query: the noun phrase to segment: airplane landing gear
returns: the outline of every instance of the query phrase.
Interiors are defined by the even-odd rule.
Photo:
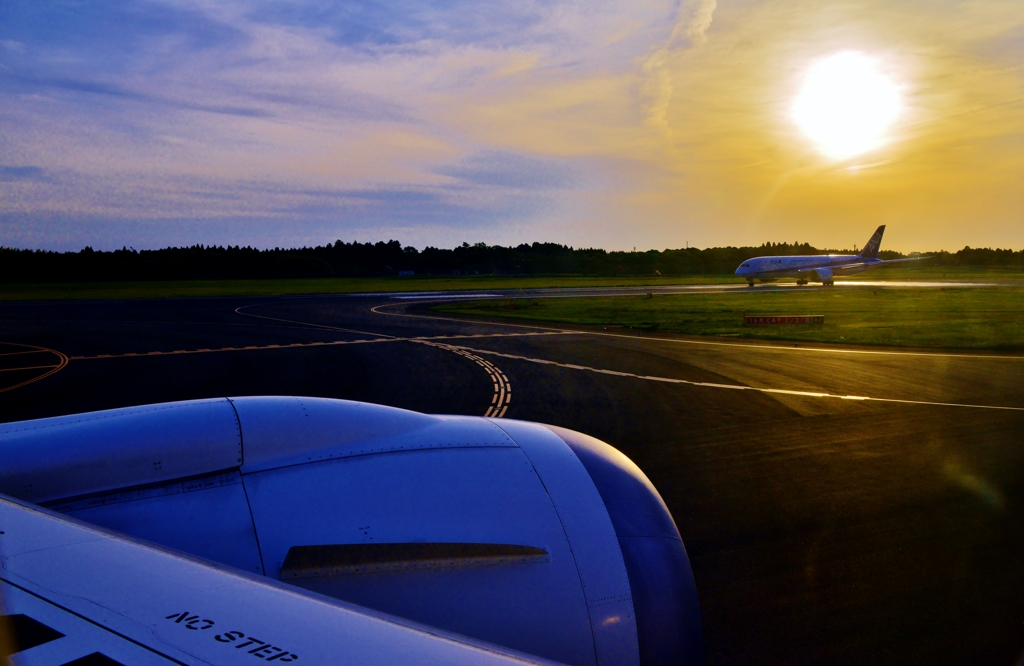
[[[752,280],[748,280],[748,287],[753,287],[754,285],[754,281]]]
[[[834,281],[832,280],[827,281],[823,282],[823,286],[831,287],[834,286]]]
[[[807,282],[809,281],[802,279],[798,279],[796,282],[797,286],[803,286],[809,283]]]

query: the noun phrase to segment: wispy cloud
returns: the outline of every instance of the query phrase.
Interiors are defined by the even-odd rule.
[[[48,79],[44,78],[35,79],[26,77],[11,77],[16,79],[23,89],[29,92],[47,88],[78,93],[108,96],[121,99],[165,106],[180,109],[249,117],[268,117],[272,114],[262,109],[226,105],[206,104],[185,100],[178,100],[154,94],[148,94],[128,89],[117,84],[98,81],[61,78]]]
[[[37,182],[45,182],[50,180],[42,168],[34,166],[0,166],[0,182],[32,181]]]
[[[714,11],[717,5],[716,0],[684,0],[679,7],[675,24],[666,41],[645,59],[642,68],[644,79],[642,88],[646,98],[648,121],[663,131],[670,140],[675,135],[665,119],[665,115],[671,102],[674,89],[672,73],[669,68],[672,52],[706,42],[705,34],[712,23]]]
[[[517,154],[513,152],[492,150],[472,155],[456,164],[439,167],[436,172],[470,185],[483,185],[520,190],[558,190],[571,186],[573,179],[571,173],[554,159],[545,159]]]

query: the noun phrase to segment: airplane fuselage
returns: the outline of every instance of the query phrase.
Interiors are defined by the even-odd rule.
[[[773,281],[783,278],[795,278],[799,286],[811,281],[819,282],[826,286],[833,286],[835,275],[848,275],[860,272],[883,264],[917,260],[918,257],[885,261],[878,258],[878,252],[886,225],[880,225],[858,255],[832,255],[772,256],[756,257],[743,262],[735,271],[736,275],[747,280],[752,287],[755,281]]]
[[[769,256],[753,258],[744,262],[734,273],[747,279],[770,280],[787,277],[796,278],[814,277],[810,274],[818,269],[827,269],[834,275],[845,275],[859,273],[885,261],[877,259],[865,259],[857,255],[806,255],[802,256]]]

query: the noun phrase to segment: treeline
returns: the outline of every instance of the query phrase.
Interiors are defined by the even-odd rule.
[[[266,250],[235,246],[201,246],[138,251],[128,248],[112,251],[96,251],[88,247],[76,253],[0,248],[0,282],[10,283],[295,278],[407,275],[496,274],[512,275],[567,274],[610,276],[623,275],[644,275],[731,274],[742,261],[755,256],[852,252],[848,250],[821,250],[804,243],[767,243],[757,247],[692,248],[628,252],[582,249],[551,243],[522,244],[514,247],[463,244],[453,249],[426,248],[422,251],[395,241],[371,243],[346,243],[339,241],[322,247]],[[1003,266],[1024,267],[1024,251],[967,248],[955,253],[936,252],[928,263],[933,266]],[[904,255],[883,250],[881,258],[898,258]]]

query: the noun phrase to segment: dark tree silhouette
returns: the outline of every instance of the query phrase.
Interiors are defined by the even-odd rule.
[[[635,252],[580,249],[554,243],[536,243],[507,247],[465,243],[453,249],[403,247],[399,241],[368,243],[338,241],[321,247],[261,250],[249,247],[196,246],[137,251],[126,247],[113,251],[95,251],[89,246],[76,253],[0,248],[0,283],[134,281],[342,277],[398,275],[412,270],[416,275],[433,274],[564,275],[627,276],[659,275],[663,276],[731,274],[742,261],[755,256],[852,252],[848,250],[820,250],[805,243],[766,243],[759,247],[686,248]],[[933,252],[928,266],[1024,267],[1024,251],[966,248],[955,253]],[[904,256],[894,251],[882,251],[880,258],[896,258]]]

